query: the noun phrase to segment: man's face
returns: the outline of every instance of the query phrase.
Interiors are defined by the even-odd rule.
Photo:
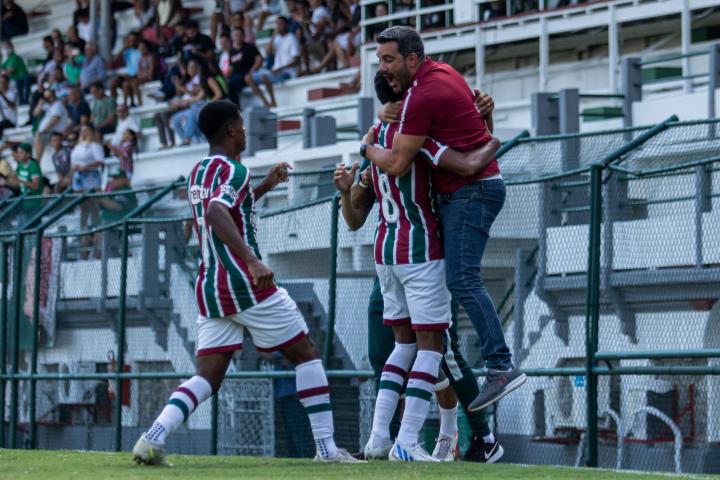
[[[51,145],[55,151],[60,150],[60,149],[62,145],[62,138],[54,134],[51,138]]]
[[[49,90],[45,90],[43,97],[47,103],[54,103],[55,99],[55,95],[54,95],[53,91],[48,89]]]
[[[25,163],[30,159],[30,156],[28,152],[23,149],[19,148],[16,151],[16,159],[18,162]]]
[[[385,77],[395,93],[404,93],[409,86],[412,74],[408,65],[408,60],[412,61],[416,57],[414,53],[405,58],[399,53],[397,42],[388,42],[377,45],[377,56],[379,60],[379,70]]]
[[[190,39],[194,39],[197,37],[198,33],[198,29],[194,27],[191,27],[186,30],[187,35]]]
[[[279,18],[276,21],[276,31],[280,34],[284,36],[287,32],[288,27],[287,24],[283,19]]]
[[[91,93],[94,97],[99,98],[102,96],[103,92],[101,89],[96,87],[97,86],[93,86],[89,89]]]
[[[123,119],[127,117],[129,113],[128,107],[122,104],[120,104],[117,108],[117,113],[119,118]]]

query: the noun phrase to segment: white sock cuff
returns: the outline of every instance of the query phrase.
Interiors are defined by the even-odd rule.
[[[453,412],[457,413],[458,408],[456,403],[456,406],[452,408],[448,409],[445,409],[439,405],[438,406],[439,413],[443,414],[443,413],[447,414],[451,414]]]
[[[415,355],[418,350],[417,348],[417,344],[415,343],[401,343],[395,342],[395,349],[400,350],[398,351],[403,351],[403,353],[408,353],[412,352],[412,355]]]

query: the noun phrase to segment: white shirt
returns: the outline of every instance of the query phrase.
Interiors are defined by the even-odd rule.
[[[186,82],[184,86],[187,92],[181,98],[186,100],[193,98],[193,93],[195,86],[200,84],[200,75],[198,72],[190,81]]]
[[[118,146],[122,143],[122,139],[124,132],[128,130],[132,130],[138,134],[140,132],[140,128],[139,123],[136,117],[132,115],[128,115],[125,119],[118,119],[115,131],[111,139],[110,143],[114,146]]]
[[[71,166],[85,167],[93,163],[100,161],[100,162],[104,161],[104,152],[102,146],[96,142],[79,142],[73,149],[71,152]]]
[[[300,47],[296,36],[289,32],[284,35],[276,35],[273,40],[274,60],[273,69],[280,69],[285,67],[291,63],[294,59],[300,55]]]
[[[4,98],[0,95],[0,120],[4,119],[8,120],[17,126],[17,95],[15,89],[9,88],[7,92],[4,94],[7,99],[14,103],[15,103],[15,107],[11,107]]]
[[[318,33],[315,26],[319,23],[322,18],[326,18],[330,21],[330,13],[327,7],[322,4],[312,11],[310,31],[314,34]]]
[[[62,102],[58,99],[52,104],[44,107],[45,113],[40,123],[39,128],[39,132],[45,132],[52,117],[58,117],[59,121],[54,125],[50,132],[58,132],[63,133],[67,127],[68,123],[68,114],[66,109]]]

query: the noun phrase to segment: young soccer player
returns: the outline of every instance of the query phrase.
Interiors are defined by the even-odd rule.
[[[132,451],[135,462],[147,464],[165,464],[164,442],[167,436],[188,419],[198,406],[219,389],[234,352],[242,347],[244,327],[248,329],[258,350],[268,352],[279,351],[295,365],[297,392],[309,418],[317,450],[315,462],[358,463],[347,451],[337,447],[334,441],[334,430],[327,378],[316,349],[306,335],[308,329],[296,305],[285,290],[275,284],[272,271],[262,262],[256,239],[254,216],[255,195],[261,196],[279,183],[287,180],[287,164],[276,165],[262,184],[252,191],[249,170],[240,163],[240,155],[245,147],[245,135],[241,114],[237,105],[227,101],[215,101],[207,104],[199,113],[199,125],[209,144],[209,155],[196,164],[188,179],[188,195],[201,248],[202,260],[196,285],[196,297],[200,314],[198,319],[196,375],[175,390],[162,412],[147,432],[143,433]]]

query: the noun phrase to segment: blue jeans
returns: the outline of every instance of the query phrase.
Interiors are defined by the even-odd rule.
[[[199,128],[198,117],[200,111],[206,102],[194,102],[189,108],[180,111],[172,115],[171,120],[172,127],[180,142],[188,141],[195,144],[201,143],[205,141],[204,136]]]
[[[440,216],[444,231],[444,244],[447,285],[454,298],[458,300],[467,313],[477,332],[480,340],[481,352],[487,368],[503,369],[512,368],[511,353],[506,343],[500,322],[494,305],[480,276],[481,261],[488,241],[491,226],[504,204],[506,192],[505,185],[502,179],[496,179],[476,182],[450,194],[439,196]]]

